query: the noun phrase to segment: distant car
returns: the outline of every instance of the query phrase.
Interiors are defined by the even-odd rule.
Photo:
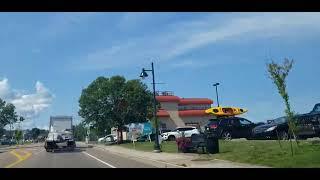
[[[263,125],[255,127],[252,132],[254,140],[255,139],[280,139],[285,140],[289,139],[289,134],[288,130],[289,128],[286,117],[281,117],[272,121],[268,124]],[[300,115],[296,116],[296,120],[297,118],[296,124],[297,130],[297,134],[296,134],[299,139],[303,139],[315,137],[320,137],[320,116],[316,118],[315,118],[310,115]]]
[[[149,141],[149,136],[148,135],[144,135],[137,138],[138,143],[139,142],[142,142]],[[154,140],[154,134],[152,139],[152,137],[150,134],[150,139],[153,140]]]
[[[1,141],[1,145],[15,145],[16,143],[16,141],[14,140],[6,139],[2,139]]]
[[[254,123],[244,118],[238,117],[222,117],[224,118],[210,119],[206,127],[209,131],[214,133],[220,138],[226,140],[230,140],[236,138],[245,138],[249,139],[251,136],[252,129],[257,125]]]
[[[163,133],[161,135],[162,140],[166,140],[173,141],[182,136],[182,134],[183,132],[185,137],[190,137],[194,134],[200,134],[200,131],[195,127],[187,126],[185,127],[179,127],[174,130],[169,132]]]
[[[98,139],[99,144],[100,143],[111,142],[116,142],[117,140],[117,136],[113,134],[110,134],[106,136]]]
[[[172,131],[171,130],[165,129],[164,130],[160,130],[160,134],[168,132]]]
[[[10,141],[6,139],[2,139],[0,141],[2,146],[3,145],[9,145],[10,143]]]
[[[310,137],[320,137],[320,103],[314,106],[313,110],[309,113],[301,114],[294,117],[297,129],[297,134],[296,134],[298,138],[303,139]],[[289,135],[288,129],[289,129],[286,117],[281,117],[276,119],[266,121],[268,122],[267,124],[255,127],[252,132],[253,138],[258,139],[289,139]]]

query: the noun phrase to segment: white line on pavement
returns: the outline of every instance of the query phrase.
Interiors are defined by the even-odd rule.
[[[179,165],[178,165],[171,163],[163,161],[154,160],[152,159],[139,156],[128,156],[125,154],[121,153],[117,153],[106,149],[102,147],[96,146],[96,148],[103,149],[101,150],[108,151],[110,153],[116,154],[119,155],[124,155],[128,157],[129,158],[134,159],[134,160],[138,158],[139,159],[152,161],[163,164],[168,165],[169,165],[181,168],[187,168],[187,167]]]
[[[83,153],[98,161],[112,168],[116,168],[116,167],[99,159],[96,157],[89,154],[85,152],[81,152]]]

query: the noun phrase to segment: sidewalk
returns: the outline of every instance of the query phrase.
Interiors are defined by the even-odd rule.
[[[193,168],[268,168],[263,166],[239,163],[229,161],[214,159],[216,160],[200,161],[191,161],[200,158],[198,154],[169,153],[161,152],[163,153],[157,153],[140,151],[126,148],[115,145],[108,146],[99,144],[88,144],[96,148],[99,148],[108,151],[108,152],[120,155],[124,157],[137,159],[148,160],[154,163],[162,164],[163,165],[158,167],[182,168],[186,167]]]

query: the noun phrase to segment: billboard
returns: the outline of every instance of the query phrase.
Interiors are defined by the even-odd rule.
[[[129,131],[128,133],[128,137],[132,139],[132,138],[134,139],[138,137],[152,134],[152,126],[150,122],[145,122],[147,123],[131,123],[127,125]]]

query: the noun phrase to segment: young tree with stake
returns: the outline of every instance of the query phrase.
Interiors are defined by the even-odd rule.
[[[270,77],[275,85],[276,85],[279,93],[283,99],[286,107],[285,111],[289,128],[288,132],[289,136],[290,143],[291,149],[291,153],[293,156],[293,150],[291,138],[290,137],[290,133],[295,139],[298,146],[298,142],[296,138],[296,127],[294,117],[294,112],[293,112],[289,102],[289,96],[286,87],[286,79],[289,73],[293,66],[294,61],[289,59],[285,58],[284,62],[281,66],[273,61],[272,62],[267,64],[267,67]]]

